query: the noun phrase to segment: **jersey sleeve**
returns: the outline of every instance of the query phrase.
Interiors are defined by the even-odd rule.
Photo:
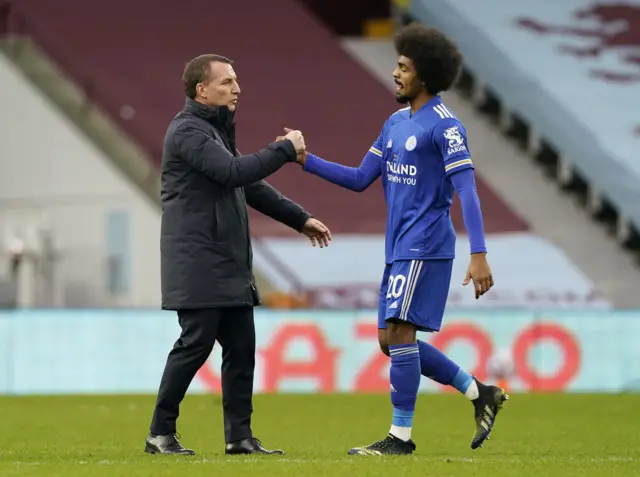
[[[472,169],[473,165],[467,139],[466,131],[463,125],[457,119],[449,118],[439,122],[434,129],[434,142],[441,155],[444,162],[445,173],[447,176],[464,169]]]

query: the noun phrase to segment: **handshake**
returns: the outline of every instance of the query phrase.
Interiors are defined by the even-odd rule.
[[[279,136],[276,138],[276,142],[286,140],[290,140],[295,148],[297,155],[296,162],[303,165],[306,159],[307,154],[305,142],[302,133],[298,130],[293,130],[289,128],[285,128],[286,136]]]

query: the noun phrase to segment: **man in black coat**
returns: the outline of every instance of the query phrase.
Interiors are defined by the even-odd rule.
[[[255,359],[255,333],[253,307],[260,304],[252,269],[252,253],[246,204],[306,235],[314,245],[326,246],[331,238],[329,230],[301,207],[285,197],[263,180],[305,151],[304,139],[299,131],[293,131],[256,153],[242,156],[237,152],[233,118],[240,89],[230,59],[215,55],[203,55],[194,59],[186,66],[183,76],[186,104],[170,123],[165,138],[162,165],[162,206],[161,255],[162,309],[177,311],[182,333],[169,354],[161,382],[145,451],[151,453],[194,455],[194,451],[183,447],[175,436],[180,404],[194,376],[210,355],[216,339],[222,347],[222,385],[226,454],[283,453],[265,449],[253,435],[250,427]]]

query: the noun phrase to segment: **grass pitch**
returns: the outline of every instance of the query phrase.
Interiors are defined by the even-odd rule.
[[[153,396],[1,397],[0,476],[129,477],[160,476],[270,476],[347,476],[354,477],[400,475],[466,477],[471,476],[581,476],[640,476],[640,395],[512,395],[499,416],[491,438],[482,449],[472,452],[469,446],[474,427],[472,406],[461,395],[419,395],[413,435],[418,451],[410,457],[378,457],[346,456],[349,447],[366,444],[385,436],[390,423],[391,410],[388,395],[262,395],[255,398],[253,428],[266,447],[283,448],[286,456],[225,457],[220,396],[189,395],[183,405],[179,428],[183,444],[196,450],[196,457],[178,457],[144,455],[143,449],[154,400]]]

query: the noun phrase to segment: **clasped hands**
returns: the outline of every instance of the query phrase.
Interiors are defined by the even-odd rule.
[[[290,140],[295,148],[297,155],[296,161],[303,166],[307,156],[306,145],[302,133],[298,130],[293,130],[289,128],[284,128],[286,134],[283,136],[279,136],[276,138],[276,142],[286,140]]]

